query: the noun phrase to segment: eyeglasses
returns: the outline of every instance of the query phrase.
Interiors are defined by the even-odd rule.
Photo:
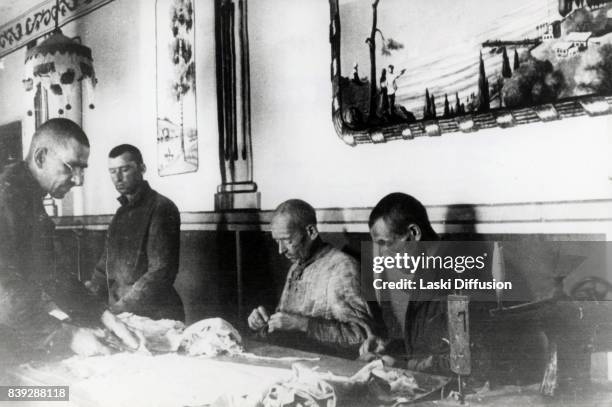
[[[73,177],[84,177],[86,167],[78,166],[74,166],[68,163],[64,160],[53,150],[48,150],[52,152],[55,157],[59,159],[59,160]]]

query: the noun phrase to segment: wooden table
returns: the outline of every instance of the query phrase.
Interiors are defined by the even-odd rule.
[[[54,402],[50,404],[20,402],[19,406],[51,405],[55,407],[124,407],[159,407],[206,406],[225,394],[260,394],[271,385],[278,381],[290,378],[292,361],[254,359],[244,356],[207,358],[170,354],[152,356],[120,353],[111,356],[87,358],[73,357],[62,361],[30,363],[13,370],[12,375],[17,385],[66,385],[70,387],[71,402]],[[591,387],[559,395],[556,399],[544,398],[538,391],[538,386],[507,386],[468,396],[467,403],[471,407],[562,406],[571,407],[612,406],[612,383],[595,383]],[[291,357],[320,358],[316,361],[298,361],[304,365],[325,372],[329,371],[341,376],[351,376],[361,369],[364,363],[250,341],[246,343],[248,352],[267,357]],[[413,403],[414,407],[462,407],[455,401],[430,400]],[[355,407],[375,405],[363,399],[341,400],[340,405]]]
[[[191,357],[177,354],[165,354],[153,356],[126,353],[86,358],[73,357],[56,362],[31,362],[12,370],[11,374],[17,385],[61,385],[70,387],[70,402],[53,402],[53,406],[105,407],[110,406],[125,407],[156,407],[207,406],[222,396],[229,394],[261,394],[276,382],[293,377],[292,364],[296,362],[324,373],[330,372],[337,376],[350,377],[359,371],[366,363],[271,345],[254,341],[247,341],[246,348],[248,353],[265,357],[261,359],[250,356]],[[371,405],[363,399],[344,400],[340,405],[355,407]],[[304,360],[275,360],[271,358],[304,358]],[[415,373],[430,380],[426,375]]]

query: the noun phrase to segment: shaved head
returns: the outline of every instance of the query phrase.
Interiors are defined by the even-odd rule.
[[[28,157],[32,156],[37,148],[44,147],[48,148],[53,147],[66,148],[70,141],[74,141],[83,146],[89,148],[90,146],[89,141],[86,135],[79,125],[69,119],[63,118],[53,118],[39,126],[33,135],[29,150]]]
[[[309,257],[314,241],[318,238],[319,234],[316,226],[317,222],[315,210],[312,206],[303,200],[295,199],[291,199],[282,203],[276,208],[271,223],[272,238],[278,243],[279,254],[283,255],[295,263],[303,262]]]
[[[290,199],[280,204],[276,209],[274,213],[274,217],[281,215],[288,215],[295,225],[300,228],[304,228],[310,225],[316,226],[317,222],[315,209],[310,204],[302,200],[296,199]]]
[[[63,118],[55,118],[49,120],[38,127],[32,138],[29,151],[26,160],[29,170],[42,189],[53,197],[59,199],[63,198],[72,187],[82,185],[84,178],[84,172],[87,167],[89,154],[89,140],[79,125],[70,120]]]

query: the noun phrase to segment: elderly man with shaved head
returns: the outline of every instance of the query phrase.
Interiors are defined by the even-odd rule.
[[[83,285],[60,270],[55,270],[54,237],[54,224],[45,211],[42,201],[46,194],[61,200],[74,186],[82,185],[89,155],[89,142],[83,130],[76,124],[68,119],[56,118],[48,121],[40,126],[33,136],[28,154],[25,160],[7,167],[0,177],[0,347],[10,355],[16,355],[15,349],[23,350],[26,356],[37,350],[48,351],[59,344],[81,354],[105,353],[106,349],[97,338],[101,331],[88,328],[78,328],[77,325],[95,328],[100,321],[126,341],[128,345],[137,346],[134,339],[114,316],[88,294]],[[60,319],[51,315],[64,315]]]
[[[361,293],[358,262],[348,255],[324,242],[319,235],[315,211],[308,203],[295,199],[283,202],[275,211],[271,224],[272,237],[278,245],[279,254],[283,255],[292,262],[281,297],[275,312],[271,313],[262,306],[255,308],[248,318],[248,325],[253,330],[275,339],[284,345],[331,353],[341,356],[352,357],[368,352],[370,344],[375,340],[373,318],[366,302]]]

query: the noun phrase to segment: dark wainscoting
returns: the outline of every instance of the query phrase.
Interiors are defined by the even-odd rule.
[[[269,233],[264,231],[235,231],[188,230],[181,232],[181,256],[179,273],[175,285],[185,304],[187,321],[192,322],[205,317],[220,316],[240,325],[253,307],[261,304],[270,309],[274,308],[283,286],[289,262],[278,254],[277,248]],[[99,230],[62,228],[56,231],[58,256],[57,260],[58,270],[64,270],[78,276],[79,272],[83,281],[88,279],[103,249],[106,230]],[[542,298],[552,292],[553,283],[548,277],[540,275],[535,271],[546,267],[546,262],[552,261],[548,253],[542,253],[540,257],[526,257],[515,254],[506,254],[507,271],[512,275],[519,297]],[[442,236],[446,240],[494,240],[509,241],[518,240],[536,243],[541,241],[600,240],[602,235],[541,234],[537,235],[497,234],[493,235],[457,234]],[[369,240],[369,235],[365,233],[332,232],[322,234],[323,238],[359,259],[361,242]]]

